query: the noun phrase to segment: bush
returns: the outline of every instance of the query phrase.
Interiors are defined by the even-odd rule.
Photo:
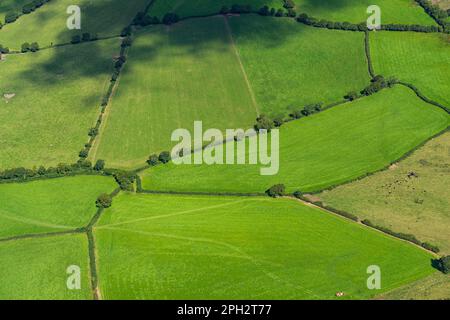
[[[89,41],[91,40],[91,36],[90,33],[83,33],[82,35],[82,39],[80,40],[85,41]]]
[[[283,184],[277,184],[266,190],[266,194],[271,197],[281,197],[285,195],[285,185]]]
[[[17,20],[19,16],[18,14],[14,12],[9,12],[11,13],[7,13],[5,17],[5,23],[11,23]]]
[[[97,160],[96,164],[95,164],[93,169],[97,171],[102,171],[104,169],[105,165],[105,162],[106,161],[98,159],[100,160]]]
[[[148,164],[152,166],[156,166],[159,162],[159,158],[156,154],[152,154],[147,161]]]
[[[162,162],[164,164],[168,163],[171,159],[171,157],[170,152],[166,151],[162,152],[161,152],[158,158],[160,162]]]
[[[9,48],[5,47],[3,47],[0,43],[0,54],[5,54],[9,53]]]
[[[30,47],[30,51],[32,52],[36,52],[39,51],[40,48],[38,43],[36,42],[32,42],[34,43],[31,43]]]
[[[73,44],[77,44],[81,42],[81,36],[79,35],[74,35],[71,40],[72,45]]]
[[[350,101],[352,101],[358,98],[358,94],[354,91],[349,92],[347,95],[346,94],[344,98]]]
[[[21,48],[21,52],[24,53],[29,52],[30,50],[30,44],[27,42],[26,42],[22,44]]]
[[[134,191],[134,182],[137,176],[133,173],[123,171],[119,171],[114,173],[114,177],[122,190],[129,191]]]
[[[112,200],[111,196],[105,193],[103,193],[97,198],[96,202],[96,206],[99,208],[109,208],[112,204]]]

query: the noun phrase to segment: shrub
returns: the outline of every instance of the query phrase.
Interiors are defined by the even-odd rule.
[[[254,127],[256,131],[265,130],[270,131],[274,126],[274,122],[267,116],[263,114],[262,114],[257,118],[257,122]]]
[[[73,44],[77,44],[81,42],[81,36],[79,35],[74,35],[71,40],[72,45]]]
[[[105,161],[100,159],[96,161],[96,164],[95,164],[93,169],[97,171],[102,171],[104,169],[105,165]]]
[[[5,54],[9,53],[9,48],[5,47],[3,47],[0,43],[0,54]]]
[[[283,184],[277,184],[266,190],[266,194],[271,197],[280,197],[285,195],[285,185]]]
[[[220,14],[226,14],[230,13],[230,9],[226,6],[222,6],[221,11],[220,9]]]
[[[152,154],[147,161],[148,164],[152,166],[156,166],[159,162],[159,158],[156,154]]]
[[[36,52],[39,51],[40,48],[38,43],[36,42],[32,42],[34,43],[31,43],[30,47],[30,51],[32,52]]]
[[[24,42],[26,43],[23,43],[21,47],[21,51],[22,53],[29,52],[30,50],[30,44],[28,42]]]
[[[171,159],[171,157],[170,152],[166,151],[162,151],[164,152],[161,152],[158,158],[160,162],[162,162],[164,164],[168,163]]]
[[[80,40],[85,41],[89,41],[91,40],[91,36],[90,33],[83,33],[82,35],[82,39]]]
[[[123,171],[119,171],[114,173],[114,177],[122,190],[129,191],[134,191],[134,182],[137,176],[133,173]]]
[[[163,18],[162,22],[167,25],[170,25],[178,22],[180,19],[178,15],[174,13],[167,13]]]
[[[283,0],[283,7],[287,9],[291,9],[295,7],[295,2],[292,0]]]
[[[109,208],[112,204],[112,200],[111,196],[105,193],[103,193],[97,198],[96,202],[96,206],[99,208]]]
[[[9,12],[11,13],[7,13],[5,17],[5,23],[11,23],[17,20],[19,16],[18,14],[14,12]]]
[[[350,101],[352,101],[356,99],[357,99],[358,95],[355,91],[353,91],[349,92],[347,95],[346,94],[344,98]]]

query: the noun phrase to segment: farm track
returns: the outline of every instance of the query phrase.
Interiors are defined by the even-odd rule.
[[[96,250],[94,227],[100,218],[103,210],[99,209],[86,227],[76,228],[65,226],[53,225],[33,220],[22,220],[22,222],[62,229],[70,229],[64,231],[41,233],[43,234],[26,234],[4,238],[0,238],[0,243],[38,238],[51,237],[79,234],[83,233],[87,236],[89,248],[89,256],[90,274],[93,297],[96,300],[101,300],[102,296],[98,281],[98,256]],[[240,66],[242,73],[244,77],[256,111],[258,115],[260,113],[258,104],[243,64],[240,57],[238,49],[233,38],[231,29],[226,16],[224,16],[224,22],[229,36],[229,40]],[[264,195],[263,193],[257,194],[253,194],[231,193],[232,194],[218,193],[184,192],[163,192],[147,190],[142,190],[138,193],[153,194],[175,194],[193,196],[193,195],[210,196],[220,196],[255,197]],[[94,143],[91,159],[95,159],[96,154],[99,145],[101,141],[102,133],[107,124],[108,117],[112,104],[113,97],[120,83],[120,74],[111,95],[108,105],[104,114],[100,132]],[[428,98],[422,94],[418,88],[411,84],[400,81],[397,84],[407,87],[416,93],[417,97],[428,104],[444,109],[448,113],[450,113],[449,108],[438,103]],[[372,78],[376,75],[372,64],[369,41],[370,33],[365,30],[365,49],[368,66],[368,72]],[[327,213],[349,221],[351,221],[331,211],[307,201],[291,197],[288,198],[295,200],[304,205],[315,208]],[[375,228],[356,222],[365,227],[387,235],[392,238],[412,244],[421,249],[430,252],[422,247],[405,240],[400,239],[385,233]],[[72,43],[61,43],[50,46],[44,47],[39,50],[46,50],[73,45],[79,45]],[[118,39],[123,38],[119,34],[95,39],[95,41],[99,41],[116,38]],[[143,219],[107,225],[103,228],[107,229],[112,226],[137,222]],[[150,10],[152,6],[157,0],[151,0],[145,8],[146,13]],[[15,51],[4,55],[16,55],[29,54]],[[182,21],[201,18],[200,16],[183,18]],[[201,208],[193,211],[200,211],[215,208],[213,207]],[[192,210],[178,213],[172,215],[176,215],[193,212]],[[163,218],[170,215],[164,215],[152,218]],[[381,32],[401,32],[399,31],[386,31]],[[147,169],[147,167],[136,171],[137,173],[141,170]],[[218,16],[216,14],[207,16]],[[449,131],[448,127],[444,132]],[[411,154],[414,150],[407,153]],[[246,200],[240,200],[233,203]],[[85,41],[78,44],[86,43]]]

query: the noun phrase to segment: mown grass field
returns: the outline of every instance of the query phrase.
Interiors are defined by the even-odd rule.
[[[0,120],[0,141],[2,148],[0,155],[0,169],[24,166],[30,168],[41,165],[52,166],[62,162],[72,163],[77,160],[79,152],[88,139],[88,129],[93,126],[100,111],[100,104],[109,82],[113,64],[113,56],[117,53],[120,43],[115,39],[41,51],[33,54],[19,55],[8,55],[0,64]],[[14,97],[5,98],[4,94],[10,94]]]
[[[424,11],[415,1],[409,0],[294,0],[297,4],[297,11],[301,13],[305,13],[319,19],[325,19],[335,21],[346,21],[356,23],[365,22],[370,15],[365,12],[370,5],[379,5],[382,15],[382,24],[396,23],[401,24],[411,24],[436,25],[435,21],[427,15]]]
[[[215,1],[207,0],[169,0],[159,1],[157,0],[150,10],[150,14],[153,16],[163,17],[166,13],[173,12],[184,18],[187,17],[214,14],[219,12],[223,6],[230,8],[235,4],[242,5],[251,5],[252,10],[257,10],[263,6],[267,5],[278,9],[282,7],[282,0],[213,0]]]
[[[2,226],[0,230],[0,238],[47,232],[56,232],[69,230],[85,226],[96,213],[95,202],[99,194],[112,192],[117,186],[113,178],[97,176],[77,176],[24,183],[6,184],[0,184],[0,222]]]
[[[176,165],[172,163],[164,166],[157,166],[142,173],[144,189],[155,190],[219,192],[263,192],[274,184],[284,183],[289,191],[316,191],[344,182],[385,167],[432,135],[438,133],[449,125],[449,115],[442,110],[424,103],[414,95],[412,91],[403,87],[397,86],[369,97],[339,106],[310,117],[291,122],[282,126],[280,130],[280,169],[278,174],[273,176],[260,176],[260,165]]]
[[[92,293],[90,285],[86,235],[71,235],[54,237],[5,242],[0,242],[0,299],[24,299],[50,300],[92,299]],[[68,290],[66,283],[68,276],[66,269],[72,265],[78,265],[81,270],[81,290]]]
[[[148,0],[135,0],[131,1],[115,0],[58,0],[56,1],[51,1],[45,4],[35,12],[24,16],[12,24],[6,25],[0,32],[0,44],[11,49],[20,50],[22,43],[27,42],[38,42],[41,47],[48,46],[52,44],[67,43],[71,41],[72,36],[88,32],[92,34],[96,34],[101,37],[108,36],[119,35],[122,29],[130,23],[138,11],[143,11],[148,3]],[[78,5],[81,10],[81,30],[68,30],[66,22],[70,15],[65,12],[70,5]]]
[[[290,19],[285,19],[255,16],[244,16],[242,17],[231,17],[229,20],[240,55],[262,112],[273,116],[286,115],[293,109],[307,104],[335,102],[341,100],[350,91],[358,91],[367,85],[369,78],[364,50],[364,34],[308,27]]]
[[[433,139],[407,159],[396,164],[395,168],[379,173],[367,178],[318,195],[324,202],[333,207],[353,213],[362,218],[367,218],[379,225],[385,226],[397,231],[416,235],[419,239],[433,243],[439,246],[443,253],[450,253],[450,150],[450,132]],[[408,174],[412,172],[416,173],[418,177],[408,178]]]
[[[236,53],[232,45],[223,17],[214,17],[183,22],[170,27],[153,27],[139,33],[129,53],[129,61],[124,68],[117,92],[113,98],[111,110],[105,129],[98,140],[99,145],[95,147],[92,153],[93,157],[107,160],[110,166],[130,168],[142,166],[150,154],[170,149],[178,142],[171,142],[171,135],[174,130],[180,128],[193,129],[194,120],[202,120],[204,128],[247,128],[253,125],[257,116],[257,106],[253,101]]]
[[[412,83],[428,97],[450,108],[450,35],[438,34],[421,34],[409,32],[377,32],[370,34],[372,56],[375,72],[387,76],[392,75],[403,81]]]
[[[236,299],[244,297],[248,299],[336,299],[335,293],[342,290],[345,294],[344,299],[368,298],[377,293],[366,288],[367,266],[376,264],[381,268],[383,276],[381,293],[434,272],[430,265],[431,255],[404,242],[399,241],[345,220],[302,205],[297,200],[261,198],[205,197],[122,194],[116,198],[114,206],[106,211],[95,231],[98,244],[100,286],[105,299]]]

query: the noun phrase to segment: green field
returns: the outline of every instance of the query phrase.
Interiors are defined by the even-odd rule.
[[[88,139],[88,129],[94,125],[99,112],[101,100],[109,83],[109,78],[112,72],[113,56],[118,51],[120,44],[117,40],[106,40],[90,43],[45,50],[34,54],[18,55],[8,55],[0,63],[1,68],[0,79],[0,119],[4,119],[0,124],[0,141],[2,148],[0,155],[0,169],[23,166],[31,168],[36,165],[54,166],[61,162],[72,163],[78,158],[78,153]],[[6,99],[5,94],[15,95]]]
[[[135,0],[131,1],[115,0],[56,0],[45,4],[35,12],[21,17],[15,22],[5,26],[0,32],[0,42],[3,46],[18,50],[24,42],[38,42],[41,47],[61,43],[67,43],[71,41],[72,36],[87,32],[92,34],[96,34],[100,37],[118,35],[124,27],[130,23],[138,11],[143,11],[148,3],[148,0]],[[70,5],[78,5],[81,10],[81,30],[68,30],[66,22],[70,15],[65,12]]]
[[[378,5],[381,10],[382,24],[396,23],[401,24],[409,24],[436,25],[435,21],[427,15],[421,7],[413,0],[294,0],[297,4],[297,11],[301,13],[305,13],[319,19],[326,19],[334,21],[347,21],[357,23],[366,21],[369,16],[366,12],[369,5]]]
[[[370,35],[371,40],[372,56],[375,72],[387,76],[392,75],[403,81],[411,83],[420,89],[427,97],[444,105],[450,108],[450,35],[438,34],[421,34],[409,32],[377,32]]]
[[[74,299],[92,299],[92,294],[90,285],[86,235],[72,235],[44,238],[5,242],[0,242],[0,299],[4,300],[25,299],[29,300],[34,299],[40,300],[55,299],[69,300]],[[78,265],[81,270],[81,290],[68,290],[66,283],[68,276],[66,269],[72,265]]]
[[[174,130],[180,128],[192,128],[195,120],[202,120],[205,128],[248,128],[254,124],[257,114],[257,107],[253,101],[224,20],[221,16],[180,23],[169,28],[157,26],[139,33],[129,53],[129,60],[124,69],[117,92],[114,97],[105,129],[93,150],[92,157],[107,160],[110,166],[131,168],[142,166],[151,153],[169,149],[177,143],[171,142],[171,135]]]
[[[377,293],[366,288],[367,270],[368,265],[379,265],[382,271],[382,291],[386,291],[434,272],[430,265],[431,255],[404,242],[399,241],[345,220],[305,206],[294,200],[288,199],[213,197],[192,197],[180,196],[121,194],[115,201],[114,207],[106,211],[95,231],[98,244],[100,288],[105,299],[235,299],[245,297],[249,299],[335,299],[335,292],[344,291],[345,299],[368,298]]]
[[[253,10],[257,10],[265,5],[276,8],[282,8],[282,0],[213,0],[215,1],[207,0],[156,0],[150,11],[150,15],[162,17],[167,13],[172,12],[177,14],[181,17],[188,17],[213,14],[220,12],[221,8],[225,6],[229,8],[234,4],[243,5],[251,5]]]
[[[24,234],[65,231],[87,225],[96,212],[95,202],[99,194],[106,192],[110,194],[117,186],[113,178],[97,176],[77,176],[24,183],[6,184],[0,184],[0,223],[2,227],[0,231],[0,239]]]
[[[334,207],[356,214],[362,219],[367,218],[379,225],[385,226],[397,231],[415,235],[423,241],[427,241],[438,245],[444,253],[450,254],[450,185],[450,132],[433,139],[407,159],[398,163],[391,169],[361,180],[318,195],[324,202]],[[419,178],[407,178],[409,172],[415,172]]]
[[[143,173],[143,185],[145,189],[154,190],[219,192],[263,192],[272,185],[283,182],[289,191],[315,191],[356,178],[364,174],[383,168],[426,139],[447,127],[450,119],[446,112],[424,103],[416,97],[412,91],[403,87],[397,86],[369,97],[339,106],[310,117],[291,122],[282,126],[280,130],[280,169],[278,174],[273,176],[261,176],[257,165],[178,165],[170,164],[149,169]]]
[[[322,102],[327,103],[339,101],[350,91],[358,91],[367,85],[369,78],[364,50],[364,34],[308,27],[292,20],[275,18],[254,16],[250,17],[230,17],[230,22],[240,55],[251,84],[255,92],[256,98],[262,112],[271,115],[287,115],[292,108],[297,108],[304,105]]]

